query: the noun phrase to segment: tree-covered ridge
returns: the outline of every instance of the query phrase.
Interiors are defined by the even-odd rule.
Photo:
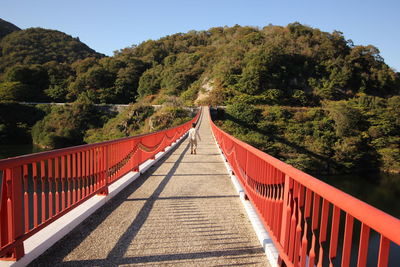
[[[267,26],[262,29],[241,26],[213,28],[207,31],[197,32],[193,31],[186,34],[177,34],[121,50],[116,56],[133,56],[153,65],[141,76],[137,93],[141,96],[152,94],[182,94],[182,88],[188,89],[196,82],[203,84],[208,81],[212,81],[215,89],[208,101],[217,104],[224,104],[246,99],[253,103],[262,104],[317,105],[324,99],[334,100],[347,99],[360,94],[366,94],[386,97],[398,94],[400,89],[399,75],[384,63],[377,48],[372,46],[354,46],[351,41],[345,40],[341,32],[328,33],[295,22],[285,27],[275,26]]]
[[[29,29],[13,32],[4,37],[0,42],[0,52],[1,58],[0,71],[4,71],[8,67],[20,64],[28,65],[33,64],[44,64],[48,62],[54,61],[58,63],[72,63],[77,60],[89,57],[95,57],[99,58],[103,56],[87,46],[78,39],[80,38],[74,38],[60,31],[37,28],[29,28]]]
[[[297,108],[278,106],[255,106],[245,102],[238,102],[227,106],[224,116],[219,117],[224,120],[217,121],[224,129],[242,140],[300,169],[313,174],[351,173],[382,170],[381,171],[400,173],[400,96],[395,96],[387,99],[369,96],[361,96],[350,100],[332,101],[325,101],[322,107]]]
[[[151,40],[120,50],[112,57],[102,57],[75,39],[60,32],[35,28],[9,34],[0,43],[2,49],[0,82],[7,83],[0,86],[0,95],[6,95],[8,99],[21,100],[20,91],[29,91],[28,96],[33,100],[65,102],[72,102],[83,94],[97,103],[126,103],[135,102],[139,99],[149,99],[156,104],[162,103],[170,96],[178,96],[188,105],[192,105],[206,84],[212,89],[208,99],[203,99],[203,103],[222,104],[245,100],[255,104],[276,104],[306,106],[320,105],[322,100],[335,100],[348,99],[358,95],[369,95],[388,97],[398,94],[400,89],[399,74],[386,65],[381,57],[377,48],[373,46],[355,46],[339,32],[328,33],[297,23],[292,23],[285,27],[269,25],[261,29],[253,27],[218,27],[203,31],[193,31],[171,35],[157,40]],[[26,82],[27,78],[23,75],[14,75],[15,72],[37,74],[36,70],[41,68],[44,72],[39,86],[34,82]],[[42,88],[32,96],[32,92],[38,87]]]
[[[0,18],[0,40],[5,36],[15,31],[19,31],[21,29],[19,28],[13,24],[4,20]]]

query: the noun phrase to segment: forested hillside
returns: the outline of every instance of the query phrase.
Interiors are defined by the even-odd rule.
[[[0,94],[2,99],[50,101],[71,102],[77,99],[80,94],[84,94],[97,103],[128,103],[147,97],[155,103],[162,103],[167,96],[178,96],[189,105],[194,102],[200,89],[207,83],[212,85],[212,96],[209,101],[215,104],[225,104],[238,99],[245,99],[257,104],[278,104],[304,106],[318,106],[324,100],[341,100],[364,94],[385,97],[399,94],[399,74],[385,64],[376,46],[355,46],[350,40],[346,40],[340,32],[328,33],[295,22],[285,27],[277,26],[267,26],[261,29],[240,26],[211,28],[207,31],[192,31],[184,34],[180,33],[165,37],[155,41],[151,40],[120,50],[112,57],[103,57],[76,39],[57,31],[34,28],[13,32],[2,39],[0,43],[1,56],[0,67],[1,75]]]
[[[396,173],[400,173],[400,96],[395,96],[387,99],[370,96],[361,96],[349,100],[333,101],[325,101],[321,107],[291,107],[275,105],[271,106],[255,106],[245,102],[239,102],[228,105],[225,111],[220,113],[217,122],[222,128],[240,139],[302,170],[316,175],[381,171]]]
[[[100,141],[138,133],[151,126],[143,124],[158,121],[162,128],[187,118],[180,107],[202,104],[227,105],[225,120],[219,122],[225,129],[257,147],[307,171],[319,169],[325,172],[345,172],[354,169],[378,169],[390,171],[399,171],[400,122],[390,116],[398,113],[398,97],[400,93],[400,74],[388,66],[380,55],[379,49],[371,45],[355,45],[338,31],[331,33],[297,23],[293,23],[286,26],[269,25],[262,28],[236,26],[230,27],[217,27],[204,31],[191,31],[187,33],[179,33],[156,40],[151,40],[119,50],[110,58],[94,51],[75,38],[58,31],[35,28],[10,32],[0,40],[0,101],[18,101],[67,102],[76,103],[65,107],[55,107],[42,114],[33,130],[34,142],[49,147],[86,142]],[[82,101],[86,105],[97,103],[137,103],[127,111],[112,119],[110,115],[97,113],[89,107],[82,106]],[[29,135],[32,123],[21,121],[18,127],[12,125],[0,114],[0,134],[5,136],[19,129]],[[170,120],[161,120],[167,113],[159,114],[148,105],[169,103],[169,114],[174,114]],[[88,123],[82,116],[89,117],[93,115],[98,123]],[[1,33],[9,26],[0,22]]]

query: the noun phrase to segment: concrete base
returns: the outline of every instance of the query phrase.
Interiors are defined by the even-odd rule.
[[[274,245],[272,240],[268,233],[264,227],[262,222],[257,214],[255,209],[251,203],[251,202],[245,199],[245,193],[240,183],[235,175],[233,175],[233,171],[231,167],[219,146],[218,146],[222,159],[224,160],[225,166],[231,178],[233,184],[239,194],[242,203],[246,211],[248,217],[252,224],[254,230],[263,248],[268,260],[272,267],[279,267],[278,263],[279,253]]]
[[[160,152],[156,155],[154,160],[148,160],[139,166],[139,172],[130,172],[109,186],[109,194],[105,196],[97,195],[92,197],[77,207],[55,221],[24,241],[24,246],[25,254],[19,261],[0,261],[0,267],[6,267],[10,266],[17,267],[27,265],[75,228],[77,226],[115,196],[127,186],[139,177],[143,173],[145,172],[172,149],[180,143],[185,138],[186,134],[164,150],[166,152]]]

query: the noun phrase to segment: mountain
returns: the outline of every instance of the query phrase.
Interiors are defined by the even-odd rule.
[[[362,95],[388,97],[400,94],[400,75],[388,66],[380,55],[379,49],[371,45],[354,45],[351,40],[346,40],[341,32],[337,31],[330,33],[295,22],[285,26],[268,25],[262,28],[235,25],[231,27],[217,27],[204,31],[193,31],[175,34],[122,49],[112,57],[106,57],[96,52],[75,38],[59,31],[35,28],[13,32],[4,37],[0,42],[0,95],[4,95],[3,99],[26,100],[17,95],[24,95],[19,91],[30,90],[31,94],[25,94],[25,98],[35,97],[37,101],[71,102],[84,95],[96,103],[128,103],[146,99],[155,104],[161,104],[171,97],[179,98],[185,105],[202,104],[224,105],[235,102],[245,102],[251,104],[257,104],[299,106],[320,106],[324,100],[343,100]],[[41,79],[32,78],[40,74]]]
[[[212,28],[206,31],[191,31],[187,33],[179,33],[156,40],[147,41],[139,45],[123,49],[115,56],[136,58],[151,63],[152,67],[146,70],[140,78],[138,92],[139,96],[161,95],[178,95],[189,101],[196,99],[197,93],[207,91],[211,87],[209,100],[214,104],[224,104],[228,102],[247,101],[254,104],[277,104],[302,106],[307,105],[320,105],[321,101],[347,99],[362,94],[387,97],[400,93],[399,75],[385,63],[378,48],[371,45],[354,45],[351,40],[346,40],[341,32],[337,31],[330,33],[295,22],[285,26],[268,25],[263,28],[237,26]]]
[[[16,26],[15,25],[0,18],[0,40],[5,36],[15,31],[17,31],[22,30]]]
[[[60,63],[71,63],[77,60],[89,57],[102,58],[104,55],[98,53],[79,40],[79,38],[74,38],[60,31],[37,28],[30,28],[25,30],[15,31],[5,36],[0,42],[0,50],[1,56],[0,67],[0,71],[4,71],[5,68],[18,64],[23,64],[27,65],[32,64],[43,64],[47,62],[54,61]]]

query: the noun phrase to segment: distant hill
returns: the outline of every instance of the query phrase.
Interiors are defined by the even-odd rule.
[[[77,60],[89,57],[102,58],[104,55],[98,53],[76,38],[59,31],[39,28],[30,28],[25,30],[15,31],[5,36],[0,42],[0,51],[1,55],[0,66],[0,71],[4,71],[5,68],[18,64],[43,64],[47,62],[54,61],[60,63],[71,63]]]
[[[0,18],[0,39],[1,39],[5,36],[15,31],[17,31],[21,30],[20,28],[11,23],[4,20]]]
[[[80,97],[86,97],[96,103],[129,103],[148,99],[153,104],[161,104],[174,97],[186,105],[201,104],[224,105],[237,102],[259,105],[320,106],[325,100],[344,100],[363,95],[389,97],[400,94],[400,73],[397,73],[386,64],[378,48],[371,45],[354,45],[351,40],[346,40],[341,32],[337,31],[330,33],[295,22],[284,26],[269,25],[262,28],[241,26],[225,27],[217,27],[204,31],[193,31],[175,34],[122,49],[110,57],[106,57],[90,48],[79,40],[59,31],[39,28],[31,28],[10,33],[0,40],[0,96],[7,100],[72,102]]]
[[[209,94],[208,99],[203,97],[203,104],[226,104],[245,101],[254,104],[272,104],[302,106],[311,106],[320,105],[321,101],[346,99],[365,94],[386,97],[400,94],[400,75],[385,63],[378,48],[371,45],[354,45],[351,40],[346,40],[341,32],[337,31],[330,33],[295,22],[284,27],[269,25],[262,28],[241,26],[212,28],[206,31],[191,31],[187,33],[179,33],[156,40],[150,40],[138,45],[123,49],[115,55],[114,59],[125,58],[136,58],[151,64],[151,68],[147,69],[140,77],[138,91],[140,97],[152,96],[162,102],[165,95],[177,95],[189,104],[200,94]]]

